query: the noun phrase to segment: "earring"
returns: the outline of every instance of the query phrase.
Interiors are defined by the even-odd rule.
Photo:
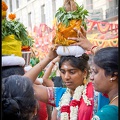
[[[32,118],[33,120],[37,118],[37,113],[35,113]]]
[[[111,83],[113,79],[114,78],[110,78]]]
[[[85,76],[84,78],[84,82],[83,80],[84,85],[87,84],[87,80]]]

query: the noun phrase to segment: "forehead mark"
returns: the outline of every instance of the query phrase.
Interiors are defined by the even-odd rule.
[[[67,65],[63,65],[63,66],[66,70],[68,67]]]

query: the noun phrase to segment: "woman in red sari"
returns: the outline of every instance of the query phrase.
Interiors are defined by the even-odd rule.
[[[56,107],[57,107],[57,120],[73,120],[71,119],[78,120],[89,120],[91,119],[93,115],[94,101],[94,90],[92,84],[89,80],[88,78],[89,72],[88,73],[89,68],[88,63],[89,57],[87,54],[83,53],[82,55],[78,57],[70,56],[62,56],[59,63],[60,74],[67,88],[55,87],[46,87],[42,86],[34,85],[35,94],[37,98],[37,99],[50,104]],[[28,72],[24,75],[30,78],[34,81],[35,74],[34,73],[42,66],[42,62],[41,64],[39,63],[40,64],[34,67],[36,69],[30,69],[32,70]]]

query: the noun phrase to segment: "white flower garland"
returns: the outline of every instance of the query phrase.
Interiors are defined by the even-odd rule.
[[[86,85],[82,85],[77,87],[74,92],[73,97],[72,101],[73,100],[80,101],[82,95],[84,101],[87,105],[91,105],[91,103],[86,95],[86,93],[87,83]],[[59,107],[56,109],[60,110],[62,106],[69,106],[71,100],[70,99],[71,97],[70,90],[68,87],[66,91],[61,98],[61,99],[59,103]],[[79,107],[77,104],[77,106],[73,107],[75,106],[70,106],[70,120],[77,120],[78,115],[78,111]],[[65,112],[62,112],[61,114],[61,118],[59,119],[64,120],[69,120],[69,113]]]

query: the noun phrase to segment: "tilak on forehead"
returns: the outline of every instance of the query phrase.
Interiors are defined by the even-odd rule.
[[[65,64],[63,64],[63,67],[67,69],[68,69],[68,66]]]

